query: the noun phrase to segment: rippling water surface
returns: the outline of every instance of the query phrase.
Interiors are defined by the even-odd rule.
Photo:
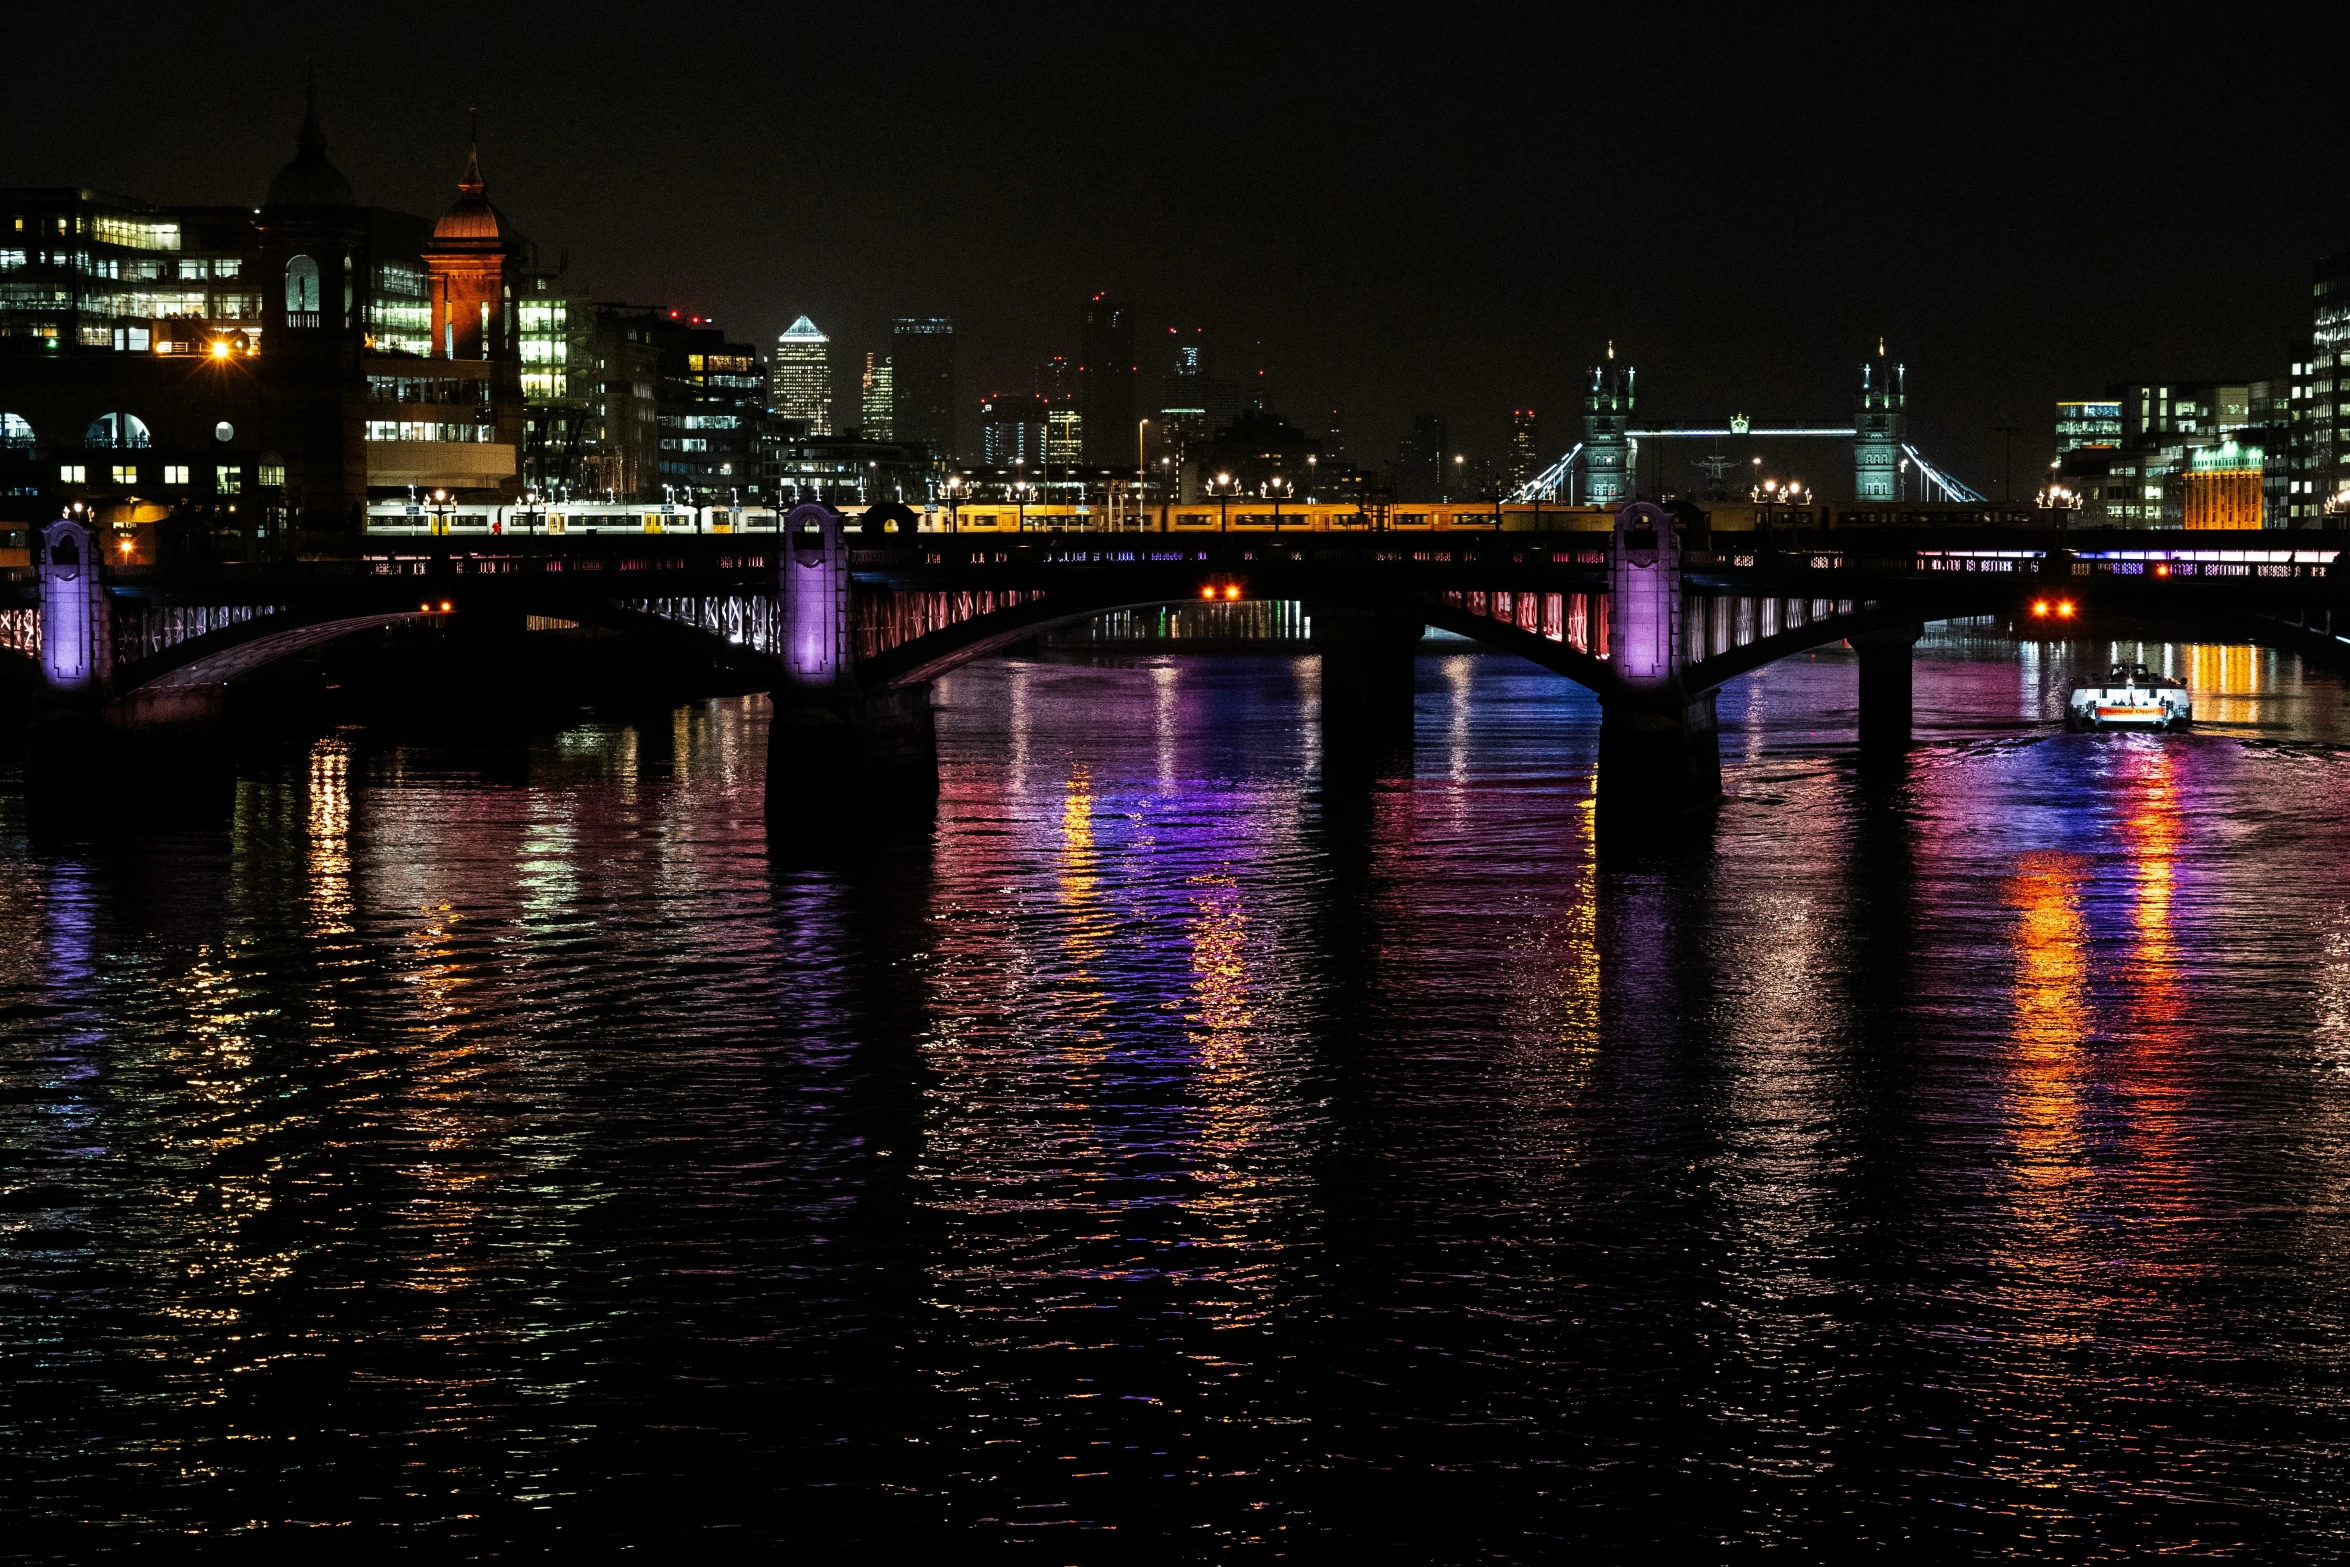
[[[942,796],[935,827],[873,833],[813,800],[763,820],[764,702],[732,701],[481,742],[354,730],[246,761],[229,827],[74,844],[0,839],[0,1430],[9,1549],[299,1546],[465,1559],[557,1549],[736,1555],[837,1538],[1051,1562],[1238,1554],[1485,1561],[1876,1542],[1937,1554],[2338,1556],[2345,1547],[2345,1184],[2350,1178],[2350,758],[2334,679],[2251,648],[2128,648],[2190,676],[2203,727],[2166,739],[2054,733],[2064,681],[2111,648],[2028,648],[1960,627],[1920,650],[1918,753],[1890,777],[1851,765],[1852,666],[1840,653],[1774,666],[1723,694],[1727,805],[1709,838],[1647,859],[1593,853],[1591,700],[1526,664],[1463,653],[1423,657],[1413,755],[1324,763],[1314,659],[1248,655],[988,663],[941,685]]]

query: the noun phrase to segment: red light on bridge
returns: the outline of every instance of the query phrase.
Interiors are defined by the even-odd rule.
[[[442,601],[439,607],[441,612],[446,613],[451,611],[454,605],[449,601]],[[2070,613],[2070,605],[2064,607],[2064,613]]]
[[[1205,600],[1213,600],[1216,596],[1216,589],[1212,583],[1201,587],[1201,597]]]
[[[1241,588],[1236,584],[1227,586],[1225,596],[1227,600],[1238,600],[1241,596]]]
[[[2155,573],[2158,577],[2166,577],[2172,573],[2169,563],[2165,562],[2156,564]]]
[[[2075,612],[2075,604],[2069,600],[2061,600],[2056,607],[2056,613],[2059,618],[2071,618]]]
[[[2045,618],[2050,612],[2050,603],[2045,600],[2035,600],[2031,607],[2031,613],[2036,617]]]

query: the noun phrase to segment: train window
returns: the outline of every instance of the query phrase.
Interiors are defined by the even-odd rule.
[[[1428,514],[1422,513],[1397,513],[1393,519],[1394,523],[1399,526],[1426,526],[1430,520]]]
[[[1213,526],[1218,519],[1214,513],[1191,514],[1177,514],[1176,521],[1179,526]]]

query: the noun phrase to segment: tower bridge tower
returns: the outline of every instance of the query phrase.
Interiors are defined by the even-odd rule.
[[[1590,387],[1585,398],[1586,424],[1583,464],[1586,477],[1584,499],[1588,504],[1614,506],[1632,498],[1636,489],[1629,426],[1634,404],[1635,370],[1617,364],[1612,340],[1608,345],[1606,362],[1592,369]]]
[[[1892,501],[1898,499],[1901,450],[1905,440],[1905,366],[1886,363],[1883,339],[1879,342],[1877,359],[1862,366],[1855,423],[1855,497],[1861,501]]]

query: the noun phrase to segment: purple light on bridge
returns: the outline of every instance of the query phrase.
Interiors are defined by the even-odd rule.
[[[1652,503],[1637,502],[1620,509],[1615,520],[1608,653],[1619,677],[1632,684],[1658,684],[1670,680],[1675,672],[1681,586],[1679,566],[1680,543],[1670,513]]]
[[[103,686],[111,661],[111,613],[100,574],[94,531],[76,519],[62,518],[45,526],[38,561],[40,590],[43,672],[52,689],[85,690]]]
[[[785,539],[779,563],[783,653],[787,679],[801,687],[830,687],[847,681],[849,669],[849,578],[839,516],[828,507],[809,503],[793,509],[785,520]]]

